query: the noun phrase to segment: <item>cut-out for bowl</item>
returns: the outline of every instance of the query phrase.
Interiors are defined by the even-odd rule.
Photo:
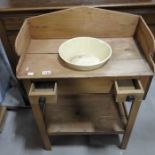
[[[64,62],[65,62],[72,68],[80,70],[90,70],[95,69],[103,65],[107,61],[109,60],[112,54],[112,50],[109,44],[99,39],[90,37],[75,37],[77,38],[70,39],[61,44],[61,45],[59,48],[59,55]]]

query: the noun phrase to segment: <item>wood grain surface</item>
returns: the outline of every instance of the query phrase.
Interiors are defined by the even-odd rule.
[[[113,99],[112,96],[108,95],[75,95],[71,96],[66,95],[68,96],[59,96],[58,100],[58,104],[54,106],[48,104],[46,107],[45,115],[47,126],[48,135],[49,134],[68,134],[81,133],[86,134],[95,133],[93,134],[102,133],[121,133],[124,131],[123,128],[123,124],[121,120],[115,104]]]
[[[30,31],[31,37],[31,38],[36,39],[43,39],[64,38],[82,36],[103,37],[128,37],[133,35],[139,19],[139,16],[123,13],[95,8],[89,7],[78,7],[74,8],[68,9],[65,10],[38,16],[30,18],[28,18],[28,23]]]
[[[102,67],[98,69],[90,71],[82,71],[84,72],[73,70],[66,66],[63,61],[59,58],[58,54],[40,54],[34,53],[26,54],[25,56],[21,57],[21,63],[19,63],[17,73],[17,77],[20,79],[29,78],[27,79],[40,78],[75,78],[96,77],[111,77],[136,76],[153,75],[153,73],[147,62],[143,56],[140,52],[133,38],[122,38],[124,39],[117,38],[113,39],[112,37],[111,41],[108,39],[111,46],[112,46],[113,52],[111,59]],[[46,71],[47,70],[51,71],[51,75],[42,75],[42,71]],[[32,76],[28,76],[28,72],[32,72],[35,74]]]

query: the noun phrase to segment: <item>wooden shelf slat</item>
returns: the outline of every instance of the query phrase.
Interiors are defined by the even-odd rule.
[[[96,94],[94,95],[87,94],[83,95],[62,95],[58,97],[58,104],[55,105],[47,104],[45,110],[45,118],[47,127],[47,131],[49,135],[53,135],[56,134],[60,135],[67,134],[96,134],[100,133],[109,134],[123,133],[124,131],[124,125],[120,117],[119,113],[111,95]]]

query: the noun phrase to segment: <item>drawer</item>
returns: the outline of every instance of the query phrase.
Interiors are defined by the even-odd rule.
[[[140,81],[141,80],[133,79],[129,79],[125,80],[116,80],[114,83],[115,92],[116,98],[116,102],[123,102],[127,100],[128,101],[129,101],[133,99],[141,100],[143,98],[144,92],[142,85]]]
[[[32,105],[33,104],[37,104],[41,102],[43,102],[47,104],[55,104],[57,101],[57,83],[53,82],[34,82],[36,83],[31,83],[31,86],[29,92],[29,97]]]

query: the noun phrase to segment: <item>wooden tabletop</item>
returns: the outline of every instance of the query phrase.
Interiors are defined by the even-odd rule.
[[[98,6],[109,7],[115,7],[122,6],[120,7],[127,6],[155,6],[155,0],[83,0],[70,0],[66,1],[58,0],[28,0],[24,1],[20,0],[0,0],[0,11],[20,10],[38,9],[42,9],[59,8],[66,8],[71,6],[88,5]]]
[[[64,78],[78,78],[105,77],[121,77],[146,76],[153,75],[153,73],[149,65],[143,56],[140,52],[133,38],[104,38],[104,41],[108,42],[112,48],[113,52],[111,59],[103,66],[95,70],[89,71],[80,71],[69,68],[58,56],[58,49],[59,45],[65,40],[59,39],[53,41],[53,39],[46,41],[48,40],[42,41],[44,40],[32,40],[28,50],[25,55],[22,56],[19,62],[17,72],[17,77],[20,79],[29,79],[48,78],[52,79],[59,78],[57,79]],[[49,72],[49,74],[43,74],[43,72]],[[39,45],[41,46],[35,46],[37,45],[35,44]],[[39,48],[42,46],[44,48]]]

